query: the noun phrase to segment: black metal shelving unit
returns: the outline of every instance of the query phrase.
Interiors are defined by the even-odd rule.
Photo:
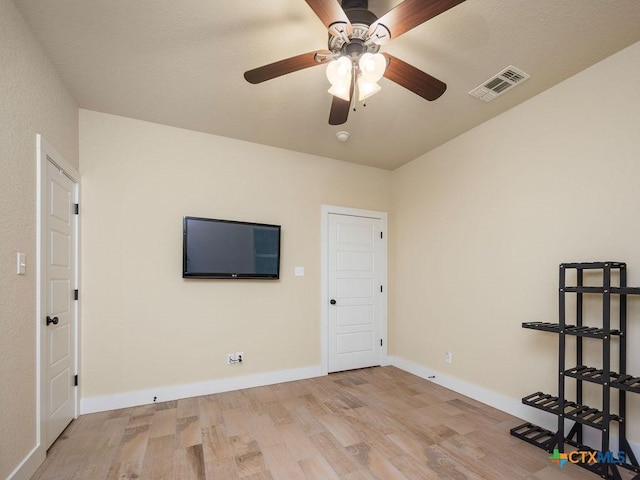
[[[626,373],[627,327],[627,295],[640,295],[640,288],[626,286],[626,264],[622,262],[588,262],[584,263],[564,263],[559,265],[559,323],[527,322],[521,325],[525,328],[558,334],[559,349],[558,364],[558,396],[538,392],[525,396],[521,401],[526,405],[557,415],[557,431],[553,432],[530,423],[526,423],[510,430],[511,435],[550,452],[557,448],[561,453],[567,453],[567,444],[571,450],[590,452],[595,450],[583,444],[583,424],[600,431],[600,452],[610,452],[611,424],[618,423],[619,447],[611,463],[577,463],[582,467],[595,473],[606,479],[621,479],[619,466],[637,473],[632,480],[640,480],[640,466],[626,438],[626,392],[640,393],[640,379]],[[602,299],[602,327],[594,327],[583,324],[584,295],[599,295]],[[602,368],[595,368],[584,365],[583,358],[584,338],[599,339],[602,345]],[[601,409],[592,408],[583,404],[583,382],[600,385],[602,393]],[[568,324],[566,320],[566,298],[568,294],[576,294],[576,324]],[[584,274],[586,270],[602,272],[602,286],[584,286]],[[567,337],[575,337],[576,363],[567,368]],[[612,328],[611,299],[614,294],[619,297],[619,307],[617,328]],[[568,377],[576,380],[575,401],[567,400],[565,388]],[[617,410],[613,414],[611,398],[612,388],[618,391]],[[575,270],[576,285],[567,285],[567,270]],[[618,355],[618,373],[611,370],[612,359],[616,350]],[[612,285],[612,271],[617,273],[619,286]],[[565,420],[574,421],[573,426],[565,434]],[[624,452],[624,459],[619,455]]]

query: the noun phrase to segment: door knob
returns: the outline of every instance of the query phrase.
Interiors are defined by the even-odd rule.
[[[331,299],[330,302],[331,305],[335,305],[337,303],[335,299]]]
[[[48,326],[53,323],[55,325],[57,325],[59,321],[58,317],[54,317],[52,318],[48,316],[46,318],[46,325]]]

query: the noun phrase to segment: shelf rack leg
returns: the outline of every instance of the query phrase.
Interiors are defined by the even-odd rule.
[[[610,318],[611,314],[611,267],[610,263],[605,263],[603,270],[603,285],[604,289],[603,300],[603,332],[604,334],[602,352],[603,358],[603,377],[602,400],[602,410],[603,414],[602,418],[601,447],[601,452],[610,452],[610,447],[609,443],[610,429],[610,364],[611,344],[610,340],[611,334]]]
[[[583,327],[583,293],[579,291],[576,295],[576,327]],[[584,365],[583,360],[583,338],[580,336],[576,336],[576,365]],[[576,401],[579,405],[583,405],[583,381],[579,379],[576,382]],[[576,422],[574,426],[576,433],[576,439],[579,444],[583,444],[583,427],[581,423]],[[577,286],[580,287],[584,286],[584,271],[581,269],[577,269],[576,273],[577,277]]]
[[[559,409],[557,434],[558,444],[558,450],[564,453],[564,423],[565,401],[565,383],[564,372],[566,368],[565,362],[566,342],[565,330],[566,324],[565,313],[565,294],[564,290],[566,285],[566,272],[565,267],[562,263],[559,268],[559,337],[558,390],[558,405]]]

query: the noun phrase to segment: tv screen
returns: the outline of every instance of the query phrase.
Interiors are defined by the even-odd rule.
[[[245,222],[192,217],[184,217],[183,226],[183,278],[195,278],[238,279],[242,278],[279,279],[280,249],[280,226]]]

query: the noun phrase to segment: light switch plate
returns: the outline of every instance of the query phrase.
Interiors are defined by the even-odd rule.
[[[17,253],[17,268],[16,273],[19,275],[25,275],[26,273],[26,255],[23,253]]]

